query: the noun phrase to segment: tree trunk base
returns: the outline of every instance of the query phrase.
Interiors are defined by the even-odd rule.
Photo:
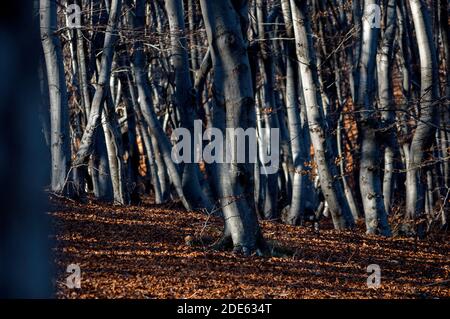
[[[250,247],[238,244],[239,245],[234,245],[230,234],[223,234],[221,238],[217,242],[210,246],[213,250],[224,251],[232,251],[235,255],[250,256],[255,256],[253,255],[260,256],[271,257],[272,255],[271,249],[263,237],[261,233],[257,234],[256,243],[255,247]]]

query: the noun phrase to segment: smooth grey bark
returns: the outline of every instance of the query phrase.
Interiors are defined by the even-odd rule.
[[[394,170],[399,167],[398,163],[400,159],[400,155],[398,147],[398,143],[395,130],[396,109],[394,103],[392,79],[392,67],[394,60],[394,42],[396,31],[397,15],[396,0],[389,0],[386,4],[385,11],[385,23],[381,46],[377,54],[377,74],[378,86],[379,108],[381,109],[382,129],[382,135],[385,141],[384,162],[383,189],[384,206],[387,214],[389,214],[391,207],[391,202],[393,194],[393,189],[395,182],[395,175]]]
[[[353,193],[347,180],[346,163],[346,155],[343,149],[342,140],[342,134],[344,134],[342,128],[343,120],[342,115],[338,121],[336,136],[337,142],[337,148],[339,160],[340,172],[344,189],[344,192],[353,216],[354,220],[358,220],[360,218],[358,206],[355,200],[354,194]]]
[[[348,227],[353,227],[354,221],[347,202],[343,194],[342,186],[336,178],[337,174],[337,168],[334,163],[333,154],[330,143],[326,138],[325,129],[325,121],[321,112],[322,108],[322,100],[318,91],[318,83],[314,49],[313,45],[311,28],[307,11],[307,5],[305,1],[291,0],[291,5],[298,62],[304,97],[311,139],[314,149],[314,155],[318,168],[318,172],[320,177],[321,189],[328,204],[335,229],[342,229]]]
[[[411,104],[412,94],[412,63],[411,52],[409,20],[401,1],[397,6],[399,49],[397,56],[398,63],[402,76],[402,93],[403,97],[401,105],[399,107],[399,111],[397,124],[399,148],[402,156],[402,169],[406,172],[408,167],[410,150],[409,145],[409,137],[411,134],[411,129],[409,123],[408,108]],[[399,180],[401,178],[404,184],[405,174],[403,173],[398,176]]]
[[[295,80],[297,77],[295,76],[294,63],[288,55],[286,63],[287,70],[286,73],[286,105],[288,120],[288,124],[291,147],[294,175],[292,186],[292,194],[289,211],[284,221],[285,222],[292,225],[298,225],[300,221],[305,204],[305,184],[307,176],[304,174],[305,150],[304,143],[305,139],[303,135],[302,124],[300,118],[300,106],[299,106]]]
[[[189,31],[188,38],[189,36],[190,53],[190,65],[193,70],[197,70],[199,66],[199,56],[197,48],[197,32],[196,28],[198,27],[198,19],[197,15],[198,13],[197,0],[187,0],[188,14]]]
[[[155,161],[157,168],[158,175],[161,188],[162,198],[164,202],[169,198],[170,192],[170,178],[167,172],[168,170],[163,157],[161,149],[158,144],[158,140],[157,140],[155,135],[150,134],[151,142],[155,157]],[[148,129],[149,133],[150,131],[149,127]]]
[[[160,152],[158,147],[156,138],[153,136],[151,136],[147,123],[140,109],[139,105],[136,100],[134,103],[134,109],[140,126],[141,136],[143,139],[147,150],[151,150],[152,152],[147,151],[147,156],[149,161],[153,159],[153,156],[155,161],[154,166],[154,170],[155,175],[150,178],[157,178],[153,182],[154,191],[155,195],[155,203],[163,203],[167,201],[169,197],[170,186],[170,182],[166,170],[166,166]],[[132,82],[130,78],[130,90],[133,90]],[[149,169],[152,169],[151,165]],[[134,101],[136,99],[133,97]]]
[[[265,153],[270,153],[276,151],[280,151],[271,149],[270,140],[270,129],[279,127],[274,92],[274,69],[272,55],[273,54],[270,42],[268,39],[270,30],[269,23],[267,17],[267,10],[268,2],[265,0],[256,0],[256,16],[259,46],[259,59],[258,59],[260,78],[262,82],[261,101],[260,106],[263,120],[261,129],[261,145],[259,145]],[[278,187],[277,182],[278,176],[278,172],[271,174],[266,174],[263,185],[260,186],[265,188],[264,215],[266,219],[272,220],[278,218]]]
[[[117,39],[117,28],[118,20],[121,10],[121,0],[111,0],[109,16],[104,40],[103,51],[100,64],[100,69],[95,93],[92,102],[88,121],[83,134],[74,164],[76,165],[83,164],[87,158],[93,151],[95,132],[97,128],[100,124],[102,107],[108,91],[110,77],[114,50]]]
[[[336,132],[336,144],[337,154],[339,161],[339,167],[345,196],[347,200],[353,217],[356,222],[360,217],[360,213],[358,205],[355,199],[354,191],[351,188],[348,181],[348,174],[346,170],[346,153],[344,149],[342,141],[346,133],[343,129],[343,125],[344,119],[343,111],[341,111],[339,117],[337,121]],[[342,110],[345,103],[347,102],[342,93],[342,79],[340,71],[338,67],[338,58],[334,57],[335,73],[336,98],[337,102],[337,109]],[[350,85],[354,82],[350,81]]]
[[[138,185],[140,181],[139,167],[140,163],[140,156],[137,141],[137,128],[135,110],[137,104],[131,91],[134,90],[131,86],[130,65],[127,52],[123,52],[119,55],[118,62],[119,69],[126,68],[126,71],[119,72],[118,76],[122,87],[122,99],[124,106],[125,117],[123,123],[119,124],[121,128],[123,139],[124,158],[127,168],[127,175],[130,192],[130,200],[132,204],[138,204],[141,202],[139,189]]]
[[[105,103],[104,107],[101,114],[101,122],[105,136],[105,140],[108,158],[109,168],[113,188],[114,202],[115,203],[123,205],[129,204],[129,196],[127,184],[126,171],[123,159],[123,150],[120,136],[117,127],[117,122],[111,97],[109,97]]]
[[[66,184],[68,177],[70,165],[70,155],[69,114],[67,91],[64,72],[64,68],[61,45],[56,32],[58,28],[57,23],[57,10],[56,3],[49,0],[40,0],[40,20],[41,40],[45,58],[49,93],[50,111],[50,129],[51,151],[51,190],[56,193],[61,193],[65,191]]]
[[[71,62],[68,74],[69,80],[68,88],[73,88],[68,96],[68,101],[77,101],[76,103],[81,105],[81,107],[72,109],[71,112],[70,117],[71,147],[71,157],[76,154],[79,142],[83,132],[83,123],[85,123],[85,115],[83,99],[81,90],[79,68],[78,54],[77,31],[81,28],[68,28],[66,31],[68,41],[66,43],[70,56],[69,61]],[[85,199],[85,176],[86,166],[75,166],[71,168],[71,180],[67,186],[70,186],[70,192],[74,194],[71,195],[80,199]],[[71,1],[68,3],[72,4],[75,2]],[[68,19],[67,13],[66,11],[66,19]]]
[[[109,166],[108,157],[105,139],[105,133],[102,125],[95,133],[97,135],[94,141],[94,151],[90,160],[89,166],[90,174],[92,178],[93,188],[93,192],[96,199],[107,202],[114,200],[113,193],[113,189],[110,171]]]
[[[373,234],[379,233],[385,236],[390,236],[391,234],[384,205],[380,171],[380,158],[379,145],[376,134],[378,127],[378,122],[374,105],[376,58],[376,51],[379,32],[379,28],[373,27],[372,22],[374,14],[371,10],[380,3],[377,0],[368,0],[364,2],[364,12],[362,26],[361,51],[357,69],[356,86],[355,91],[356,95],[355,106],[356,110],[360,112],[359,121],[361,140],[360,176],[359,181],[366,225],[366,233]]]
[[[295,46],[290,42],[286,44],[286,72],[285,99],[288,123],[289,136],[291,149],[293,177],[292,182],[292,187],[289,211],[286,216],[284,222],[294,225],[299,224],[305,204],[306,189],[305,184],[307,177],[304,173],[304,164],[306,160],[305,155],[306,148],[305,141],[300,114],[300,107],[298,93],[297,89],[298,73],[294,63],[296,58],[295,53]],[[281,4],[287,37],[293,38],[294,34],[292,18],[292,14],[289,1],[283,0]]]
[[[130,73],[127,73],[128,83],[128,89],[130,93],[130,97],[133,107],[135,113],[138,121],[144,126],[142,129],[142,134],[149,137],[149,143],[151,143],[153,154],[155,157],[155,168],[157,172],[159,188],[161,193],[160,198],[161,204],[167,201],[169,197],[170,182],[166,171],[166,167],[163,159],[159,150],[156,139],[152,136],[150,136],[150,131],[148,127],[147,123],[141,111],[139,104],[137,100],[137,95],[134,82]],[[155,194],[159,192],[157,184],[154,184],[155,190]]]
[[[183,4],[182,0],[166,0],[165,4],[169,25],[171,49],[171,60],[175,74],[175,93],[176,107],[180,114],[180,122],[181,126],[188,129],[191,134],[191,153],[194,158],[198,145],[195,145],[194,131],[193,122],[195,118],[196,108],[194,107],[195,103],[195,96],[192,85],[189,68],[189,63],[183,13]],[[191,163],[183,163],[182,168],[183,172],[182,177],[183,192],[190,205],[196,209],[205,209],[209,212],[212,211],[212,204],[202,191],[198,178],[200,174],[198,164],[191,157]]]
[[[428,8],[424,1],[420,0],[409,0],[418,47],[420,59],[421,80],[420,89],[421,92],[419,101],[420,115],[410,148],[410,157],[408,165],[407,177],[406,218],[411,219],[419,218],[423,214],[424,210],[425,200],[426,170],[422,167],[424,163],[426,150],[432,145],[435,131],[437,104],[436,99],[438,95],[438,67],[434,45]],[[422,231],[420,226],[418,230],[420,236]]]
[[[247,16],[247,1],[216,1],[200,0],[201,8],[211,52],[214,73],[213,84],[214,120],[223,132],[226,128],[235,128],[239,127],[246,130],[251,120],[254,106],[254,98],[251,74],[245,39],[245,34],[248,25]],[[235,251],[249,254],[255,250],[263,248],[264,242],[253,205],[253,192],[248,191],[253,184],[251,177],[253,173],[253,166],[248,164],[241,164],[234,162],[237,156],[233,156],[233,163],[216,163],[217,187],[225,222],[224,238],[231,239]],[[232,144],[231,152],[236,153],[237,142]]]
[[[164,202],[163,194],[161,190],[161,185],[160,180],[158,174],[158,168],[155,162],[154,148],[153,148],[149,131],[140,111],[141,110],[137,110],[139,125],[138,125],[141,137],[143,141],[146,150],[147,158],[147,162],[150,175],[154,190],[155,200],[155,204],[160,204]]]
[[[162,128],[153,108],[151,96],[151,90],[149,81],[145,67],[145,60],[143,44],[141,40],[135,39],[134,44],[133,53],[131,62],[136,86],[137,86],[139,99],[139,106],[150,131],[152,136],[156,139],[162,157],[167,169],[170,179],[173,184],[182,203],[187,210],[193,210],[194,208],[186,199],[183,192],[181,176],[177,166],[172,160],[171,155],[171,145],[169,140]],[[144,4],[142,0],[137,0],[136,5],[135,18],[130,17],[130,26],[138,30],[144,28]]]
[[[265,136],[266,134],[263,123],[265,120],[262,113],[262,92],[258,91],[256,94],[255,109],[257,137],[258,167],[259,171],[255,173],[259,175],[257,178],[258,184],[255,184],[256,188],[259,191],[256,195],[256,208],[259,218],[263,219],[267,218],[265,213],[266,211],[266,198],[268,195],[268,186],[267,188],[268,180],[268,175],[260,171],[264,169],[262,163],[265,153],[267,150],[267,145],[265,142]]]
[[[155,154],[147,124],[140,109],[136,96],[134,83],[132,77],[131,72],[127,71],[121,75],[121,82],[123,82],[123,92],[127,106],[128,120],[128,135],[131,161],[130,165],[135,177],[135,184],[139,179],[139,151],[137,145],[137,133],[138,131],[145,148],[144,154],[148,157],[146,164],[150,174],[155,197],[155,203],[158,204],[164,203],[168,197],[168,186],[165,168],[161,158],[159,165],[160,169],[155,161]],[[121,67],[131,69],[129,58],[125,51],[121,58]]]
[[[87,66],[87,62],[85,48],[85,36],[81,28],[77,28],[76,31],[77,55],[78,68],[79,84],[80,88],[83,107],[86,121],[89,116],[91,103],[91,97],[90,95],[89,84]],[[77,0],[74,2],[82,8],[82,0]],[[83,18],[82,21],[83,24]]]

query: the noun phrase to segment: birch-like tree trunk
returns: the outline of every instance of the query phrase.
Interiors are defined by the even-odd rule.
[[[343,229],[347,227],[353,227],[354,220],[343,192],[342,186],[337,178],[337,168],[334,162],[333,154],[330,143],[327,139],[326,130],[326,124],[322,112],[322,100],[318,88],[318,83],[315,56],[312,38],[312,33],[309,20],[306,1],[291,0],[291,5],[298,63],[302,85],[311,139],[314,149],[314,157],[317,164],[321,187],[323,193],[333,219],[333,224],[336,229]]]
[[[421,91],[419,102],[420,115],[410,148],[410,156],[407,174],[406,195],[406,219],[420,218],[424,211],[425,203],[426,170],[423,166],[424,164],[426,151],[431,147],[436,127],[437,114],[438,78],[438,67],[433,39],[429,10],[425,2],[421,0],[409,0],[417,41],[420,58],[421,81],[420,85]],[[422,228],[418,229],[420,235]]]
[[[158,147],[169,175],[169,177],[174,186],[181,201],[187,210],[191,210],[194,208],[186,199],[183,192],[181,176],[177,166],[172,160],[171,155],[171,145],[167,136],[166,136],[156,115],[152,104],[150,83],[145,70],[145,63],[146,59],[143,50],[144,50],[142,40],[135,39],[133,48],[132,65],[133,73],[138,92],[140,109],[151,133],[159,144]],[[135,18],[130,17],[130,25],[133,29],[142,31],[144,27],[144,18],[145,8],[143,0],[136,0]],[[128,9],[132,5],[128,3]]]
[[[385,23],[382,42],[381,46],[377,55],[377,73],[378,85],[379,107],[381,110],[381,114],[383,131],[382,136],[385,137],[384,165],[383,188],[383,194],[385,210],[389,214],[391,207],[391,203],[396,174],[393,171],[399,167],[400,156],[396,134],[395,127],[396,112],[394,103],[392,77],[392,71],[394,59],[394,41],[396,32],[397,16],[396,0],[389,0],[384,10],[385,14]]]
[[[123,159],[123,148],[120,134],[117,127],[117,122],[115,110],[112,104],[112,98],[108,97],[101,114],[101,122],[105,136],[105,140],[108,158],[110,175],[113,189],[114,203],[125,205],[129,203],[129,196],[127,184],[126,170]]]
[[[182,177],[183,192],[190,205],[196,209],[206,209],[208,212],[212,210],[212,205],[202,190],[198,179],[200,175],[198,164],[194,161],[196,149],[201,145],[195,145],[194,128],[193,122],[194,122],[196,110],[195,106],[195,97],[190,76],[188,55],[183,12],[183,4],[182,0],[166,0],[165,5],[169,23],[171,50],[171,59],[175,74],[175,92],[176,106],[181,116],[180,121],[182,127],[188,129],[190,133],[191,139],[190,143],[192,156],[191,163],[183,163],[182,168],[183,172]]]
[[[111,0],[109,15],[104,41],[102,57],[101,58],[100,69],[95,93],[93,97],[88,120],[77,154],[75,162],[76,165],[83,164],[86,160],[93,150],[95,133],[98,126],[100,125],[102,108],[107,95],[111,71],[112,63],[115,45],[118,37],[117,25],[121,10],[121,0]]]
[[[70,167],[70,155],[69,114],[67,90],[66,85],[61,44],[58,37],[57,32],[58,28],[57,23],[57,9],[56,2],[49,0],[40,0],[40,24],[42,45],[44,52],[46,67],[49,92],[50,112],[51,168],[51,190],[56,193],[62,193],[65,189]]]
[[[261,130],[260,132],[261,138],[259,146],[263,153],[280,152],[271,148],[270,141],[270,129],[279,127],[278,122],[277,111],[275,103],[274,80],[274,70],[271,45],[268,38],[270,27],[267,20],[267,10],[268,2],[265,0],[256,0],[256,16],[258,41],[259,47],[258,67],[261,81],[261,105],[259,105],[261,114]],[[266,219],[276,219],[278,216],[278,187],[277,182],[278,176],[278,172],[269,174],[263,173],[265,177],[261,186],[264,190],[265,195],[263,212]]]
[[[284,222],[292,225],[296,225],[300,224],[303,211],[305,206],[306,198],[306,184],[308,177],[304,173],[305,167],[304,167],[309,149],[306,144],[307,137],[305,136],[300,114],[300,106],[298,92],[298,73],[295,62],[296,58],[295,51],[295,47],[291,41],[286,44],[286,88],[285,99],[290,143],[293,168],[293,175],[291,196],[289,210],[283,218]],[[294,37],[291,8],[288,0],[281,1],[281,3],[287,36],[290,38]]]
[[[358,116],[361,138],[360,176],[359,180],[365,217],[366,228],[366,232],[370,234],[374,234],[378,232],[386,236],[390,235],[390,231],[383,199],[381,183],[380,166],[380,152],[376,132],[378,125],[374,103],[376,55],[379,27],[373,25],[376,13],[372,10],[379,5],[378,0],[368,0],[364,2],[364,12],[362,24],[361,51],[357,69],[356,84],[355,92],[356,96],[355,104],[356,110],[360,112],[359,118]]]

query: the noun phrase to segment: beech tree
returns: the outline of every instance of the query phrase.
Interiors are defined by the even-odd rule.
[[[228,138],[234,138],[226,135],[225,128],[241,128],[245,130],[249,127],[254,109],[254,102],[251,72],[246,46],[246,31],[248,26],[247,9],[247,0],[214,2],[201,0],[201,8],[209,43],[214,74],[212,81],[214,93],[213,99],[214,117],[213,122],[224,134]],[[252,184],[251,177],[253,170],[250,164],[236,162],[237,143],[233,143],[230,152],[235,155],[231,163],[222,163],[216,165],[215,179],[225,220],[224,243],[231,240],[235,251],[241,251],[245,254],[249,254],[256,249],[264,249],[264,243],[254,208],[253,197],[251,192]]]
[[[39,117],[52,158],[50,191],[72,197],[72,188],[79,191],[79,200],[90,198],[122,205],[139,204],[145,199],[157,203],[180,202],[186,210],[221,216],[225,230],[217,248],[232,248],[237,252],[247,254],[267,252],[258,219],[301,226],[308,220],[325,225],[328,217],[336,230],[352,229],[360,219],[367,233],[374,235],[425,235],[434,228],[446,229],[448,222],[449,157],[448,54],[448,3],[438,0],[433,7],[423,0],[352,1],[351,5],[341,0],[226,0],[222,1],[190,0],[147,1],[143,0],[72,0],[59,3],[40,0],[42,57],[39,70],[42,104]],[[68,17],[67,5],[79,5],[81,26],[73,29],[65,22]],[[226,160],[210,162],[200,156],[206,142],[219,146],[219,134],[225,143],[210,152]],[[244,143],[227,129],[237,129],[247,134]],[[182,160],[175,158],[179,143],[190,145],[180,153]],[[267,171],[267,157],[277,164],[274,171]],[[179,133],[187,131],[186,140]]]
[[[40,25],[42,45],[45,58],[45,68],[47,72],[46,77],[49,91],[50,113],[50,140],[52,160],[51,170],[52,172],[51,191],[61,194],[66,186],[71,161],[69,127],[69,112],[67,92],[62,52],[60,41],[57,35],[57,7],[55,2],[50,0],[46,1],[42,0],[40,3]]]
[[[380,161],[380,155],[377,137],[376,138],[377,121],[375,116],[374,97],[374,91],[376,64],[376,51],[379,28],[372,25],[375,13],[373,11],[374,5],[378,5],[377,1],[365,1],[364,6],[362,20],[361,52],[359,58],[355,92],[356,96],[356,110],[361,111],[359,122],[361,123],[361,143],[360,182],[361,193],[365,216],[366,228],[368,233],[375,233],[379,227],[382,235],[390,235],[390,231],[383,199],[382,192],[380,169],[379,165]]]
[[[426,169],[424,166],[427,151],[433,144],[433,136],[436,130],[437,116],[438,76],[438,67],[436,59],[436,50],[433,39],[431,27],[431,23],[428,9],[424,1],[420,0],[409,0],[417,40],[420,62],[420,96],[418,104],[420,114],[410,147],[410,156],[407,168],[406,211],[406,218],[412,218],[421,217],[424,213],[425,201]],[[420,228],[420,232],[424,231]]]

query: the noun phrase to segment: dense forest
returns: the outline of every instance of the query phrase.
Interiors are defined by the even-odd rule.
[[[179,198],[187,210],[200,210],[223,215],[226,221],[223,241],[232,243],[235,248],[250,252],[265,245],[258,226],[258,218],[276,220],[297,226],[307,217],[330,217],[336,229],[351,228],[359,218],[365,218],[367,234],[393,235],[387,216],[396,214],[402,217],[402,232],[423,234],[433,226],[447,227],[449,182],[448,33],[448,2],[436,0],[430,8],[425,1],[363,1],[306,1],[156,1],[135,1],[67,1],[67,9],[54,1],[40,1],[41,31],[43,54],[41,68],[42,94],[46,107],[40,113],[46,141],[51,150],[51,191],[81,199],[89,192],[99,199],[122,205],[139,202],[141,195],[152,193],[156,204]],[[258,155],[279,154],[279,169],[271,175],[257,169],[262,159],[254,163],[174,163],[171,151],[174,141],[169,133],[179,126],[194,131],[194,120],[201,120],[202,129],[213,127],[225,132],[225,128],[256,128]],[[279,149],[270,149],[271,128],[279,128]],[[65,27],[64,18],[76,27]]]
[[[8,66],[8,70],[23,70],[22,76],[38,77],[38,86],[32,89],[35,99],[34,116],[26,121],[39,120],[31,138],[46,146],[45,156],[33,159],[49,169],[39,173],[47,194],[57,206],[113,208],[118,214],[151,205],[179,210],[180,219],[194,212],[207,221],[211,219],[222,230],[205,249],[232,252],[239,256],[281,256],[272,243],[278,240],[262,231],[288,225],[290,233],[302,237],[309,226],[318,237],[322,231],[334,229],[332,234],[355,234],[355,238],[376,238],[382,242],[391,238],[420,241],[442,236],[446,251],[450,198],[450,106],[449,5],[445,0],[65,0],[33,0],[33,18],[16,30],[40,29],[35,41],[20,47],[32,46],[40,52],[35,65],[25,57]],[[203,242],[200,236],[179,231],[189,247]],[[169,223],[178,218],[168,213]],[[340,246],[340,239],[333,239],[334,245]]]

